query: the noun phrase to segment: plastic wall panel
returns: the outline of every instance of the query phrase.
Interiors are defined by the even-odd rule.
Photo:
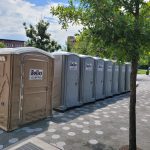
[[[104,61],[102,59],[96,58],[95,59],[94,74],[94,92],[95,98],[96,100],[104,98],[104,88],[103,90],[104,86]]]
[[[106,60],[105,59],[104,66],[104,91],[105,97],[109,97],[112,96],[112,61]]]
[[[86,103],[95,101],[94,94],[94,59],[90,57],[81,57],[80,60],[81,60],[80,71],[81,71],[80,76],[80,102],[82,103]]]
[[[129,64],[125,64],[125,90],[126,92],[130,91],[130,83],[131,69],[131,64],[127,63]]]
[[[115,95],[119,93],[118,88],[119,74],[119,67],[117,63],[115,62],[113,63],[112,72],[112,91],[113,95]]]
[[[125,92],[125,64],[120,64],[119,67],[119,92],[120,94]]]

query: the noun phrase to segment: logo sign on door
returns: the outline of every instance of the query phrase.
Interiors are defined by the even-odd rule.
[[[108,66],[108,72],[111,72],[112,70],[112,66]]]
[[[77,70],[77,62],[70,62],[69,67],[70,70]]]
[[[29,74],[29,80],[42,80],[43,78],[43,70],[41,69],[30,69]]]
[[[88,71],[92,71],[93,67],[92,68],[92,64],[86,64],[86,69],[84,70]]]
[[[98,64],[97,70],[99,71],[103,71],[103,65],[102,64]]]
[[[4,56],[0,56],[0,62],[5,62],[6,61],[6,57]]]

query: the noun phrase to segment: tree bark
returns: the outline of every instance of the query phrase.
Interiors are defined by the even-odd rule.
[[[129,117],[129,150],[136,150],[136,84],[137,70],[138,60],[134,59],[133,59],[131,63],[131,79],[130,77],[131,82],[130,87],[131,87],[130,102]]]

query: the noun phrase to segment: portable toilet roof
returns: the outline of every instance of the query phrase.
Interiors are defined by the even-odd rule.
[[[48,56],[53,57],[51,54],[45,51],[38,48],[32,47],[19,47],[17,48],[0,48],[0,54],[20,54],[24,53],[37,52],[41,53]]]
[[[83,58],[94,58],[92,56],[80,54],[77,56],[79,56]]]

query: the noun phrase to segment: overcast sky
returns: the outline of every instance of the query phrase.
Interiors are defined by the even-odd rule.
[[[6,39],[21,40],[27,40],[25,33],[24,28],[22,24],[25,22],[28,24],[36,24],[39,20],[44,18],[50,22],[49,32],[52,34],[53,39],[57,40],[60,44],[64,45],[68,35],[73,35],[78,32],[79,29],[81,29],[81,26],[70,26],[70,27],[67,31],[65,30],[61,30],[61,25],[58,24],[58,19],[50,14],[50,7],[52,6],[56,6],[61,3],[62,4],[66,5],[68,0],[0,0],[0,38]]]

